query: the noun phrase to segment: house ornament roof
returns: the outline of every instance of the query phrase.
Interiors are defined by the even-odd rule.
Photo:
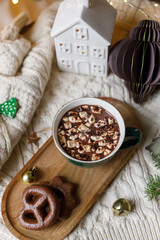
[[[89,7],[87,7],[87,0],[64,0],[60,5],[57,14],[51,33],[51,36],[54,37],[58,36],[58,35],[72,27],[80,22],[84,22],[85,23],[89,26],[107,42],[107,44],[111,44],[113,31],[114,29],[116,14],[116,10],[105,0],[88,0],[90,4],[89,3]]]

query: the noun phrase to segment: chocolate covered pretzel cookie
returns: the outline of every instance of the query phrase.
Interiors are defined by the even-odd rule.
[[[41,185],[33,185],[26,188],[23,193],[23,200],[24,206],[19,216],[20,224],[25,228],[33,230],[39,230],[47,228],[54,223],[57,219],[58,218],[60,209],[59,202],[56,195],[52,190],[52,189],[47,186]]]
[[[19,215],[20,224],[25,228],[33,230],[39,230],[47,228],[56,222],[58,218],[62,220],[66,219],[70,216],[71,210],[77,206],[77,201],[75,197],[75,187],[73,183],[65,182],[58,176],[56,176],[49,182],[44,182],[37,185],[35,184],[26,188],[23,193],[23,200],[24,206]]]

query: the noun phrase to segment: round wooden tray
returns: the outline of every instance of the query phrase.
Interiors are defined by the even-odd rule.
[[[109,184],[130,158],[134,154],[136,147],[126,150],[119,150],[115,156],[105,165],[90,169],[78,167],[68,162],[57,149],[51,137],[33,157],[13,179],[7,187],[4,193],[1,206],[3,219],[6,225],[13,235],[22,240],[27,240],[31,239],[38,240],[58,240],[62,239],[70,233],[89,209],[103,192]],[[79,204],[72,212],[71,216],[66,221],[58,221],[51,227],[45,230],[37,231],[24,229],[20,224],[18,220],[19,212],[23,205],[22,200],[22,194],[27,185],[22,180],[22,172],[35,166],[39,169],[41,176],[36,183],[51,180],[53,177],[58,175],[64,177],[65,179],[78,185],[77,194],[80,200]],[[125,120],[126,127],[136,127],[141,129],[141,125],[133,108],[126,104],[118,100],[109,98],[102,98],[117,108]]]

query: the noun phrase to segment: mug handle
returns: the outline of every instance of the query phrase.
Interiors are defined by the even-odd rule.
[[[142,138],[142,133],[140,129],[133,127],[126,127],[126,130],[125,139],[123,143],[120,148],[121,149],[125,149],[133,147],[137,145],[141,142]]]

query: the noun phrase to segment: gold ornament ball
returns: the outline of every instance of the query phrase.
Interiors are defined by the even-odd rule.
[[[122,216],[130,212],[131,211],[131,207],[130,204],[126,199],[122,198],[120,199],[119,199],[115,202],[114,203],[112,207],[114,215],[117,216]]]
[[[35,181],[36,179],[36,168],[32,168],[28,170],[23,173],[22,178],[25,183],[31,183]]]

